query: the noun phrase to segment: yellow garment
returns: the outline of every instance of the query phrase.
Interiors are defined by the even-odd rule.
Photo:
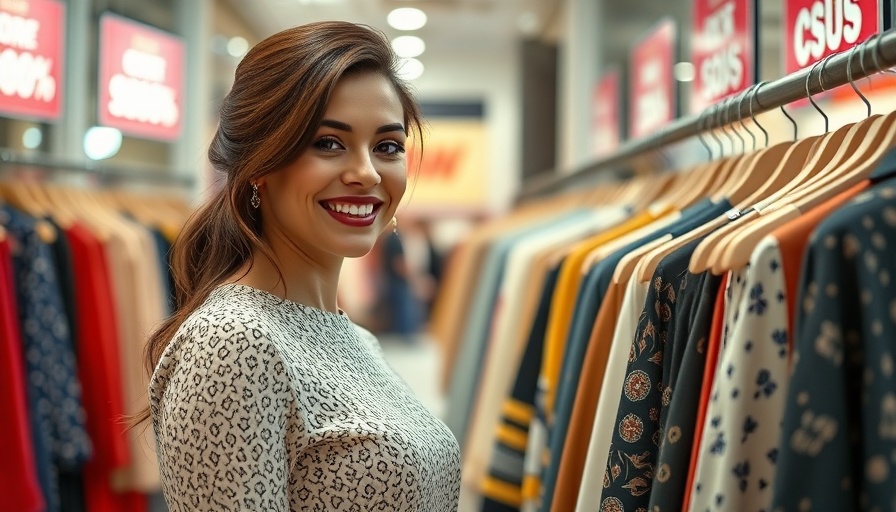
[[[563,355],[570,325],[582,277],[582,265],[590,253],[600,246],[649,224],[668,212],[671,208],[653,210],[649,209],[635,216],[623,223],[577,244],[562,265],[553,294],[545,339],[545,348],[540,375],[540,379],[546,386],[545,407],[548,415],[552,414],[556,395],[556,385],[561,370]]]

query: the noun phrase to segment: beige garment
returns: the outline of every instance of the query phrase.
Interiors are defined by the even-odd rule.
[[[162,272],[157,256],[157,252],[150,234],[146,229],[132,222],[121,219],[109,224],[114,227],[106,246],[106,252],[118,318],[119,347],[125,415],[137,415],[148,406],[147,390],[148,380],[143,362],[143,349],[148,336],[165,316],[164,295],[161,284]],[[141,492],[153,492],[159,490],[161,486],[153,436],[151,430],[138,428],[126,431],[131,458],[130,466],[119,471],[113,476],[113,488],[120,490],[131,490]]]

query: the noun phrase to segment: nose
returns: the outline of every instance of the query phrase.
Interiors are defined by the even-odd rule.
[[[348,166],[342,174],[342,180],[346,185],[370,188],[381,182],[381,177],[374,165],[370,154],[366,152],[359,152],[355,158],[353,158]]]

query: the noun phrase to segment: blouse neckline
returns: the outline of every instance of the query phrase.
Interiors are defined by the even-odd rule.
[[[287,306],[309,315],[324,319],[331,319],[349,320],[347,314],[341,309],[337,312],[332,312],[290,300],[282,298],[268,291],[238,283],[225,283],[217,287],[211,294],[224,293],[227,289],[234,290],[241,290],[247,293],[250,293],[270,303],[280,306]]]

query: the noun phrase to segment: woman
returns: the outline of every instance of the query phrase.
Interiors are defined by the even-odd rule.
[[[405,143],[408,131],[420,132],[420,111],[405,86],[396,78],[394,57],[384,36],[368,28],[341,22],[325,22],[296,27],[270,37],[252,49],[237,68],[233,88],[222,104],[220,124],[209,151],[211,163],[228,177],[222,190],[188,223],[173,250],[173,268],[177,285],[178,312],[155,333],[147,346],[150,406],[166,500],[171,511],[287,511],[450,511],[456,510],[459,490],[459,447],[448,429],[427,411],[385,363],[375,337],[355,325],[337,308],[336,293],[342,259],[366,254],[393,218],[406,186]]]

